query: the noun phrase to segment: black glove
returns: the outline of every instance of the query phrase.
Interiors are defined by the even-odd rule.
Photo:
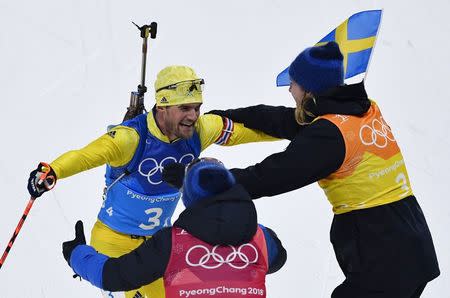
[[[162,172],[162,180],[167,183],[174,187],[179,189],[182,187],[185,173],[185,165],[181,163],[172,163],[165,166]]]
[[[77,246],[86,244],[86,241],[84,233],[83,222],[80,220],[78,220],[75,226],[75,239],[73,240],[64,242],[62,245],[63,254],[66,261],[67,261],[69,265],[70,267],[70,259],[72,252],[75,248]]]
[[[43,162],[40,162],[36,170],[32,171],[28,180],[27,188],[29,192],[32,197],[37,198],[41,196],[45,192],[52,189],[55,186],[57,179],[56,175],[52,168],[47,164]]]

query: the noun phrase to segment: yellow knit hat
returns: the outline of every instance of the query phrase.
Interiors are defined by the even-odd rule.
[[[158,74],[154,85],[155,89],[156,106],[168,106],[185,104],[196,103],[202,103],[202,94],[201,89],[197,88],[191,89],[193,82],[199,83],[201,81],[203,85],[203,80],[198,77],[192,68],[185,66],[180,66],[177,65],[173,66],[169,66],[161,70]],[[165,89],[164,87],[170,86],[176,84],[180,85],[175,89]]]

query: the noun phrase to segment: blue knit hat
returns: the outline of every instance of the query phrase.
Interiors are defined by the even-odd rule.
[[[333,87],[343,85],[344,76],[343,61],[343,57],[336,42],[329,42],[322,46],[311,47],[306,49],[299,54],[291,64],[289,68],[289,75],[291,79],[301,86],[307,91],[315,94],[319,94]]]
[[[182,200],[185,206],[188,207],[206,198],[223,192],[231,188],[235,183],[235,179],[231,172],[225,168],[223,164],[215,159],[203,158],[193,161],[188,167],[184,178]]]

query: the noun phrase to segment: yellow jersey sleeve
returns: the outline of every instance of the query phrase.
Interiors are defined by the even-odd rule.
[[[212,114],[200,115],[196,123],[196,129],[199,135],[201,143],[201,152],[212,144],[216,144],[225,146],[229,146],[253,142],[272,141],[280,140],[260,131],[247,128],[242,123],[237,123],[228,118]]]
[[[62,179],[87,170],[106,164],[116,167],[126,165],[132,158],[139,142],[139,134],[135,129],[124,126],[117,126],[106,133],[83,148],[78,150],[72,150],[63,154],[53,161],[50,165],[55,172],[58,179]]]

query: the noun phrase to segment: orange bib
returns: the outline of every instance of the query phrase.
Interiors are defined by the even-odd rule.
[[[366,114],[361,117],[346,115],[330,114],[318,117],[332,122],[338,127],[344,139],[346,152],[344,162],[336,172],[319,181],[319,184],[324,191],[328,199],[333,206],[333,213],[339,214],[359,209],[363,209],[390,203],[412,195],[412,191],[404,160],[390,128],[384,119],[376,103],[372,101],[372,105]]]

